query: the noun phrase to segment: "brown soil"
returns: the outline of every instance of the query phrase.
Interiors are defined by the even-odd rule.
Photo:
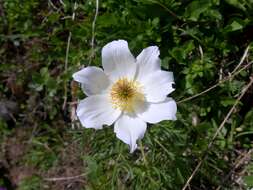
[[[4,172],[2,175],[4,180],[8,181],[9,185],[8,189],[18,189],[22,181],[33,176],[39,176],[42,180],[42,185],[43,189],[66,190],[77,190],[81,189],[85,184],[85,177],[83,176],[72,178],[68,180],[68,177],[78,176],[83,173],[82,169],[84,164],[81,158],[82,151],[80,149],[77,142],[72,142],[74,143],[64,146],[58,154],[58,159],[56,164],[47,171],[42,171],[34,166],[26,164],[24,158],[26,154],[33,145],[29,142],[31,138],[32,131],[25,128],[16,128],[14,133],[9,137],[4,142],[1,146],[0,153],[0,174],[2,170]],[[69,140],[65,139],[71,137],[64,137],[64,142],[71,142],[70,138]],[[59,178],[67,178],[64,180]]]

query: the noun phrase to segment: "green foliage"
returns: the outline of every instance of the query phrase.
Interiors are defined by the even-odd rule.
[[[31,176],[33,177],[29,177],[22,180],[20,185],[18,189],[21,190],[34,190],[41,189],[42,187],[41,182],[42,184],[41,178],[37,176]]]
[[[56,163],[59,158],[58,153],[60,150],[61,142],[60,144],[61,139],[57,133],[59,132],[56,129],[52,130],[48,129],[50,128],[49,126],[45,124],[45,125],[41,124],[41,130],[47,130],[47,134],[42,136],[37,136],[30,139],[30,148],[26,155],[25,156],[24,160],[25,164],[27,164],[38,168],[43,171],[46,171]]]
[[[83,98],[81,90],[73,89],[71,84],[72,74],[83,66],[87,66],[90,59],[93,66],[101,66],[101,48],[108,42],[118,39],[126,39],[131,50],[137,56],[143,48],[152,45],[159,46],[163,68],[174,72],[176,89],[171,95],[174,99],[179,100],[203,91],[231,74],[238,64],[247,46],[249,46],[249,52],[243,64],[252,61],[252,48],[253,0],[196,0],[192,1],[158,0],[118,0],[101,0],[95,30],[95,43],[94,56],[91,57],[92,24],[95,12],[96,1],[68,1],[44,1],[34,0],[28,1],[6,0],[0,2],[0,70],[1,74],[0,99],[13,99],[19,104],[20,114],[13,114],[17,121],[10,123],[0,119],[0,143],[8,143],[8,138],[14,134],[15,128],[34,129],[28,144],[29,148],[21,159],[21,164],[38,169],[37,174],[21,181],[20,189],[50,189],[50,184],[41,179],[48,175],[47,171],[62,167],[60,153],[67,146],[72,146],[71,142],[76,142],[80,151],[75,157],[80,158],[83,165],[77,167],[86,174],[83,189],[181,189],[206,150],[212,137],[252,74],[252,66],[211,91],[195,99],[178,104],[178,120],[174,122],[163,122],[149,127],[142,142],[145,158],[139,148],[134,154],[130,154],[127,146],[116,138],[111,127],[107,127],[103,130],[95,131],[91,129],[71,130],[69,104],[62,110],[65,94],[68,102]],[[214,142],[213,148],[209,150],[207,159],[191,183],[191,189],[213,189],[221,184],[222,189],[242,188],[237,186],[231,177],[223,181],[238,156],[238,152],[252,148],[253,122],[252,93],[248,91]],[[252,172],[249,168],[249,173],[242,178],[248,186],[252,186]],[[71,33],[69,54],[66,60],[67,43]],[[75,17],[73,21],[72,14],[75,9]],[[77,9],[73,7],[77,2]]]

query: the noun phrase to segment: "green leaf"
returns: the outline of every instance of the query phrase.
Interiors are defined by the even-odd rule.
[[[253,187],[253,175],[249,175],[251,176],[244,176],[243,178],[244,182],[248,185],[246,186]]]
[[[208,10],[211,5],[210,1],[206,0],[205,1],[201,0],[196,0],[192,2],[186,7],[186,9],[185,16],[188,17],[189,20],[196,21],[198,20],[201,14]]]
[[[243,28],[243,25],[242,24],[235,20],[230,24],[231,25],[226,26],[225,30],[233,32],[231,31],[234,31],[239,30]]]
[[[226,2],[236,8],[238,8],[244,11],[246,11],[246,9],[244,5],[243,1],[239,0],[225,0]]]
[[[223,100],[221,100],[221,104],[225,107],[233,105],[235,103],[235,99],[231,98],[226,98]]]

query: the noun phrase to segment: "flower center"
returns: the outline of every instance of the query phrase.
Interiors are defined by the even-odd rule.
[[[114,83],[111,89],[110,95],[112,103],[114,107],[123,111],[129,112],[130,113],[134,111],[134,106],[139,102],[144,100],[144,96],[141,92],[141,88],[140,84],[136,81],[127,79],[128,78],[122,78],[120,79]]]

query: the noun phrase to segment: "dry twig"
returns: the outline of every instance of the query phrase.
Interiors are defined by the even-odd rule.
[[[246,58],[247,57],[250,46],[247,46],[246,50],[245,50],[243,55],[239,63],[231,73],[232,74],[237,71],[238,67],[239,68]]]
[[[62,177],[58,177],[48,178],[44,178],[45,181],[61,181],[72,180],[77,179],[83,177],[87,175],[87,173],[84,173],[76,176]]]
[[[91,54],[89,60],[89,64],[90,66],[93,56],[94,58],[95,52],[94,48],[95,34],[95,27],[98,14],[99,8],[99,0],[96,0],[96,9],[94,19],[92,23],[92,32],[91,47]]]
[[[70,30],[68,37],[66,50],[65,61],[65,67],[64,65],[65,72],[66,74],[68,67],[68,60],[69,54],[70,44],[72,36],[72,32]],[[67,93],[68,89],[67,87],[67,83],[65,80],[64,87],[64,100],[62,108],[62,110],[65,110],[67,102]],[[72,19],[74,22],[75,16],[75,12],[77,8],[77,4],[75,1],[74,6],[74,7],[72,15]]]

